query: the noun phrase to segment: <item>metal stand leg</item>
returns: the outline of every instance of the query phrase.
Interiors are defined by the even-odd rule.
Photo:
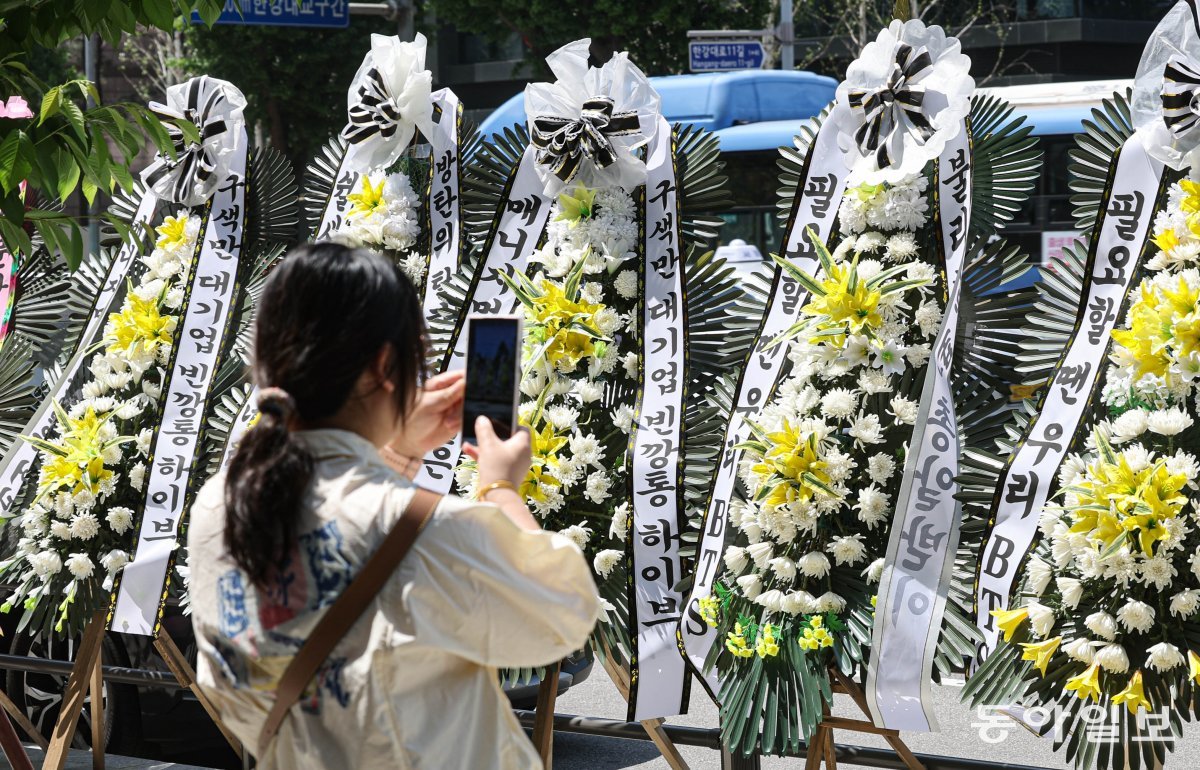
[[[721,754],[721,770],[760,770],[760,757],[756,755],[745,757],[736,754],[732,754],[726,749],[722,749]]]

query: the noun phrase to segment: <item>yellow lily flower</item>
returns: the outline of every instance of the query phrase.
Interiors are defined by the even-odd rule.
[[[1189,678],[1193,683],[1200,684],[1200,655],[1197,655],[1194,651],[1188,650],[1189,672]]]
[[[1125,688],[1113,697],[1113,702],[1117,704],[1124,703],[1131,714],[1135,714],[1139,710],[1152,710],[1149,700],[1145,697],[1141,671],[1139,670],[1133,675]]]
[[[558,197],[560,211],[554,221],[567,221],[573,229],[581,220],[591,218],[595,209],[595,203],[596,191],[579,185],[570,193],[561,193]]]
[[[382,177],[377,186],[373,186],[368,175],[363,175],[360,192],[348,195],[347,200],[351,205],[347,213],[347,218],[354,218],[370,216],[379,208],[383,206],[383,192],[385,181]]]
[[[188,216],[177,217],[167,216],[161,225],[155,228],[159,236],[155,244],[157,248],[171,250],[186,244],[187,240],[187,232]]]
[[[1163,252],[1169,252],[1178,246],[1180,242],[1174,229],[1167,229],[1152,239],[1152,242]]]
[[[135,353],[140,348],[153,354],[160,345],[172,343],[177,321],[175,316],[161,314],[157,298],[141,299],[131,291],[126,297],[119,313],[110,314],[104,340],[109,353]]]
[[[998,628],[1004,632],[1004,638],[1006,642],[1011,640],[1012,636],[1016,631],[1029,617],[1029,612],[1027,608],[1024,607],[1012,610],[993,610],[989,613],[996,618]]]
[[[1065,691],[1074,692],[1081,700],[1098,700],[1101,692],[1099,685],[1099,663],[1093,663],[1082,673],[1068,679],[1064,687]]]
[[[1023,649],[1022,660],[1034,661],[1036,669],[1044,676],[1050,661],[1057,650],[1062,640],[1061,636],[1041,642],[1035,643],[1021,643],[1020,645]]]

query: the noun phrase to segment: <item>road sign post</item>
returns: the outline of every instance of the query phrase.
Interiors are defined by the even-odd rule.
[[[348,26],[351,10],[349,0],[256,0],[252,2],[233,0],[226,0],[216,24],[262,25],[331,28],[343,28]],[[200,15],[193,13],[193,22],[200,22]]]
[[[766,59],[765,47],[760,40],[701,40],[689,40],[689,69],[693,72],[712,72],[751,69],[762,69]]]

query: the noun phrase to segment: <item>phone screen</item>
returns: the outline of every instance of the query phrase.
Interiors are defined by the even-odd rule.
[[[469,319],[466,365],[466,389],[464,401],[463,437],[465,441],[475,442],[475,419],[481,415],[490,419],[498,437],[505,439],[512,435],[516,425],[522,332],[522,326],[520,317],[472,315]]]

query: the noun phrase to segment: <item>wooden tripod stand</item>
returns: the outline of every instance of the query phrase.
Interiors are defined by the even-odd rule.
[[[107,609],[94,614],[87,624],[64,693],[60,709],[46,753],[43,770],[60,770],[64,767],[80,714],[89,690],[91,694],[90,711],[91,717],[93,769],[100,770],[104,769],[104,735],[103,672],[101,664],[102,641],[106,632]],[[244,751],[242,745],[222,721],[213,704],[196,684],[195,673],[185,656],[166,632],[160,629],[152,642],[180,686],[192,692],[238,755],[242,758]]]
[[[839,729],[882,736],[901,759],[909,770],[925,770],[924,766],[915,756],[899,736],[898,731],[875,726],[871,719],[866,697],[859,685],[834,666],[829,669],[833,692],[847,694],[866,718],[861,720],[830,715],[828,704],[823,707],[824,716],[808,746],[805,770],[819,770],[823,763],[826,770],[836,770],[837,764],[833,731]]]

